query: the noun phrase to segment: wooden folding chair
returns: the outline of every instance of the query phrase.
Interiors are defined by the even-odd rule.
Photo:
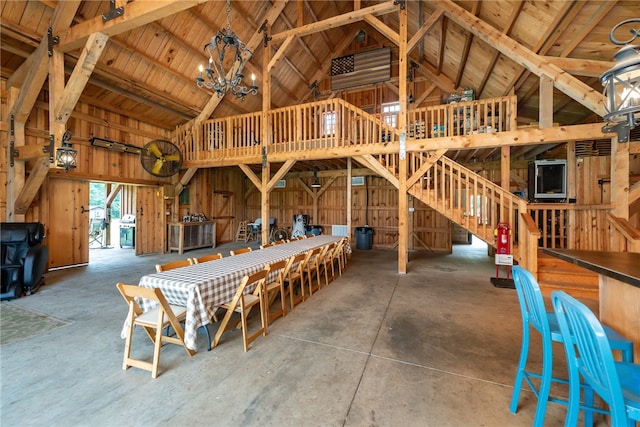
[[[221,253],[217,253],[215,254],[205,255],[198,258],[191,258],[191,260],[192,264],[196,264],[217,260],[223,258],[223,257]]]
[[[347,238],[343,238],[337,242],[332,253],[329,255],[330,260],[330,264],[332,272],[332,278],[335,279],[336,275],[336,266],[339,274],[341,276],[344,268],[344,256],[345,250],[344,246]]]
[[[335,273],[333,269],[333,254],[337,245],[336,241],[324,246],[321,256],[320,265],[320,273],[324,274],[325,280],[325,284],[328,286],[329,283],[334,280]],[[331,269],[331,277],[330,274],[329,269]]]
[[[265,287],[266,289],[266,298],[267,304],[266,309],[268,314],[267,318],[269,326],[276,318],[286,315],[285,292],[284,280],[288,273],[287,269],[291,266],[290,259],[286,259],[280,261],[274,262],[269,265],[270,273],[277,272],[277,274],[273,281],[266,283]],[[270,310],[271,305],[273,304],[279,293],[280,307],[277,311],[272,313]]]
[[[216,347],[219,343],[222,334],[227,330],[240,323],[242,328],[244,351],[248,351],[248,345],[261,335],[266,336],[267,330],[265,295],[265,280],[269,271],[269,266],[253,274],[244,276],[231,302],[227,304],[224,304],[220,307],[226,309],[225,315],[215,335],[212,347]],[[257,305],[260,306],[261,327],[250,335],[249,335],[247,323],[247,317],[251,308]],[[235,312],[240,313],[240,319],[230,323],[231,316]],[[255,285],[253,293],[245,295],[245,288]]]
[[[234,250],[230,250],[230,255],[233,256],[238,255],[244,253],[251,252],[253,248],[249,247],[245,247],[247,248],[241,248]]]
[[[163,264],[156,264],[156,270],[157,272],[161,272],[170,270],[187,266],[191,265],[192,263],[190,259],[185,259],[183,260],[179,260],[173,261]]]
[[[311,251],[307,251],[294,256],[291,259],[291,265],[285,278],[285,283],[287,283],[287,289],[290,299],[290,308],[293,309],[298,303],[304,301],[306,298],[305,283],[304,277],[305,279],[306,263],[311,255]],[[300,294],[296,295],[296,285],[300,286],[299,287]]]
[[[306,273],[308,282],[309,290],[309,295],[312,295],[314,291],[319,290],[321,286],[320,273],[321,254],[325,247],[318,247],[312,250],[311,249],[311,254],[307,261],[306,266]],[[316,283],[314,287],[314,273],[316,277]]]
[[[131,366],[150,371],[153,379],[157,377],[160,358],[160,349],[163,342],[182,345],[191,357],[196,351],[187,348],[184,342],[184,331],[180,322],[185,322],[186,312],[186,307],[169,305],[160,289],[154,288],[148,288],[132,285],[117,283],[117,288],[129,306],[127,321],[127,331],[123,364],[123,370],[127,370]],[[154,353],[152,363],[130,357],[133,332],[135,325],[142,326],[154,345]],[[142,298],[158,302],[158,307],[144,313],[134,298]],[[169,326],[174,329],[176,336],[167,336],[162,334],[163,329]]]

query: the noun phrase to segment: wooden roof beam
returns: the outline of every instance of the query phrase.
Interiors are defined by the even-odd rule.
[[[496,50],[493,55],[486,70],[482,80],[478,88],[477,96],[480,97],[493,71],[493,69],[500,55],[500,51]],[[521,11],[525,4],[525,2],[516,2],[513,8],[507,24],[502,31],[502,34],[508,35],[512,29]]]
[[[547,31],[531,49],[535,54],[544,55],[551,49],[562,33],[567,27],[569,22],[572,22],[575,17],[585,3],[565,2],[560,12],[556,15],[554,20],[548,27]],[[509,87],[514,86],[517,92],[532,73],[528,70],[524,69],[515,74]]]
[[[397,32],[388,26],[378,18],[370,14],[364,15],[364,20],[397,46],[400,44],[399,35]]]
[[[543,59],[548,62],[557,66],[570,74],[580,76],[595,77],[599,78],[602,74],[610,69],[615,65],[615,61],[604,61],[590,60],[575,58],[554,57],[548,56],[544,56]]]
[[[462,53],[460,58],[458,70],[455,81],[455,86],[458,87],[460,86],[460,82],[464,73],[465,67],[466,62],[467,64],[468,57],[473,39],[473,34],[469,32],[465,36],[465,42]],[[479,13],[480,9],[481,2],[473,2],[471,13],[477,17]]]
[[[437,8],[430,16],[428,20],[424,22],[420,29],[411,37],[407,44],[407,52],[410,52],[426,35],[441,18],[445,12],[441,8]],[[422,60],[421,54],[419,55],[421,60]],[[422,2],[419,3],[422,4]]]
[[[57,34],[60,40],[57,48],[64,52],[67,52],[83,46],[90,35],[97,32],[101,32],[111,37],[188,9],[206,1],[207,0],[156,0],[154,1],[130,2],[125,5],[123,15],[107,21],[103,23],[102,16],[98,16],[73,26]]]
[[[309,24],[293,29],[284,31],[273,35],[271,39],[275,42],[282,41],[290,35],[294,35],[300,37],[320,32],[352,23],[363,20],[366,15],[371,15],[376,16],[396,11],[399,7],[391,0],[379,4],[330,18]]]
[[[604,116],[605,112],[600,93],[596,91],[556,66],[545,62],[543,58],[484,22],[449,0],[438,3],[445,10],[446,15],[456,23],[466,28],[486,43],[493,46],[506,56],[529,70],[538,76],[547,74],[554,82],[554,86],[572,98],[600,116]]]
[[[109,37],[101,33],[94,33],[87,39],[87,43],[65,87],[61,97],[56,103],[55,117],[57,122],[66,124],[82,93],[106,45],[108,38]]]

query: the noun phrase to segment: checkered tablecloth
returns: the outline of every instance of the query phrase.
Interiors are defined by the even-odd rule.
[[[258,271],[267,265],[290,257],[305,251],[337,241],[342,237],[336,236],[321,236],[305,239],[233,256],[226,257],[219,260],[189,266],[163,272],[146,275],[140,279],[139,286],[150,288],[160,288],[169,303],[174,305],[187,306],[185,329],[185,344],[190,349],[195,350],[197,341],[197,329],[202,326],[208,324],[219,306],[232,300],[235,293],[243,277]],[[143,311],[149,310],[155,307],[155,303],[144,299],[140,304]],[[253,288],[246,291],[252,292]]]

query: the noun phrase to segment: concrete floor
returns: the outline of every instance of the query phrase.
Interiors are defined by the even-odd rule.
[[[134,257],[131,249],[93,249],[89,266],[47,272],[46,285],[36,294],[10,302],[72,323],[49,333],[1,346],[1,425],[5,426],[156,426],[163,425],[254,426],[531,426],[536,398],[527,390],[522,391],[517,415],[508,411],[521,337],[521,322],[515,290],[494,288],[488,280],[496,271],[484,245],[455,245],[453,255],[411,253],[408,275],[397,275],[397,252],[385,250],[354,251],[344,275],[270,326],[268,335],[255,341],[250,351],[244,354],[240,331],[227,331],[220,345],[208,353],[204,335],[199,335],[197,354],[191,359],[180,346],[166,345],[161,351],[160,376],[154,380],[147,371],[121,368],[124,342],[119,335],[128,309],[115,287],[117,281],[136,284],[141,276],[154,270],[155,263],[211,252],[205,249],[185,253]],[[140,330],[136,332],[133,347],[136,355],[152,355],[152,344]],[[550,404],[545,425],[563,425],[565,407]],[[216,248],[226,255],[237,243]],[[554,347],[556,358],[562,365],[562,347]]]

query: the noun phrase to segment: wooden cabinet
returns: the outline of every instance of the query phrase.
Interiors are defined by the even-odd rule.
[[[176,250],[181,254],[186,250],[207,247],[216,247],[216,224],[213,220],[206,222],[180,222],[168,223],[168,240],[169,252]]]

